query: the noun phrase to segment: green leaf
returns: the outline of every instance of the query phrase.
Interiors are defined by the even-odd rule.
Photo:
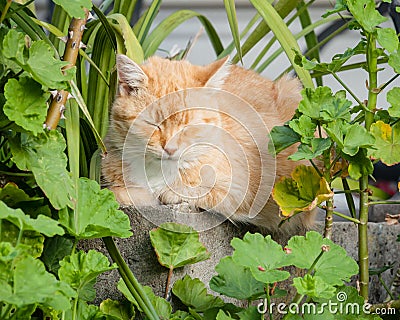
[[[219,308],[224,306],[224,301],[220,298],[207,293],[207,290],[204,284],[198,278],[194,279],[187,275],[182,279],[176,281],[172,289],[173,294],[181,300],[188,307],[193,309],[198,312],[202,312],[208,309],[215,308]]]
[[[351,178],[354,179],[358,180],[362,175],[366,176],[372,174],[374,169],[372,162],[368,156],[367,158],[367,150],[363,149],[362,148],[355,156],[351,157],[345,154],[342,155],[345,160],[349,161],[348,171]]]
[[[336,121],[330,122],[326,124],[323,125],[323,127],[328,134],[331,139],[336,143],[339,149],[343,149],[344,145],[344,136],[350,126],[350,124],[340,119]]]
[[[313,88],[314,86],[309,72],[295,63],[295,51],[300,51],[299,46],[292,33],[277,11],[268,1],[250,0],[252,4],[269,27],[279,42],[281,46],[284,50],[290,62],[298,76],[304,87]]]
[[[221,259],[215,268],[215,271],[219,273],[210,280],[210,288],[214,291],[223,294],[223,295],[241,300],[253,300],[263,295],[265,287],[264,283],[257,281],[253,276],[250,270],[247,268],[235,263],[232,257],[228,256]]]
[[[249,268],[254,278],[264,284],[278,282],[287,279],[291,275],[286,271],[276,270],[287,265],[286,255],[281,246],[273,240],[270,235],[269,235],[264,238],[260,233],[252,234],[248,232],[245,235],[242,240],[237,238],[232,239],[231,244],[235,250],[232,256],[234,262],[244,267]]]
[[[27,61],[27,65],[24,67],[26,71],[30,72],[33,78],[47,88],[56,89],[62,89],[66,88],[66,81],[71,80],[75,69],[73,68],[69,69],[65,74],[62,72],[62,68],[68,65],[68,62],[61,61],[54,58],[52,49],[45,41],[34,41],[29,50],[29,57]]]
[[[47,111],[47,107],[46,103],[50,95],[42,90],[40,84],[29,78],[23,77],[18,80],[14,79],[10,79],[5,86],[4,90],[5,90],[4,94],[7,100],[4,106],[4,112],[10,120],[15,121],[16,124],[27,130],[32,132],[35,135],[43,131],[43,124],[46,118]]]
[[[24,211],[24,213],[28,215],[32,218],[36,218],[38,215],[42,214],[47,216],[51,216],[50,208],[45,203],[44,198],[35,196],[31,197],[27,195],[24,191],[18,188],[18,186],[11,182],[9,182],[2,188],[0,188],[0,200],[4,202],[7,206],[14,209],[18,208]]]
[[[358,124],[352,124],[348,129],[345,136],[344,141],[344,146],[342,151],[346,154],[353,156],[358,153],[359,149],[369,147],[373,145],[375,141],[374,136],[370,133],[362,126]]]
[[[370,33],[374,32],[377,26],[388,19],[384,17],[375,9],[375,0],[347,0],[347,6],[349,10],[364,30]]]
[[[235,46],[239,60],[242,61],[242,54],[240,40],[240,36],[239,32],[238,21],[236,13],[235,1],[233,0],[224,0],[225,12],[226,12],[232,36],[234,41]]]
[[[187,312],[185,311],[179,310],[172,314],[170,320],[197,320]]]
[[[322,119],[321,114],[320,116],[320,111],[323,105],[329,104],[332,99],[332,93],[329,87],[317,87],[315,90],[308,88],[303,89],[301,93],[303,98],[299,105],[298,110],[305,115],[313,119],[317,120]]]
[[[59,262],[66,256],[71,254],[73,246],[73,240],[67,237],[55,236],[56,237],[47,238],[44,245],[43,253],[41,259],[44,263],[49,271],[57,275],[60,266]]]
[[[107,271],[117,268],[116,264],[110,265],[108,258],[98,251],[91,250],[86,253],[82,251],[65,257],[60,263],[60,267],[58,273],[60,280],[70,285],[75,291],[76,289],[79,299],[86,301],[91,301],[95,298],[96,294],[94,287],[97,276]]]
[[[298,110],[305,115],[313,119],[319,120],[323,120],[327,122],[331,122],[340,119],[349,121],[351,116],[350,111],[351,102],[347,100],[343,91],[340,91],[333,95],[329,87],[317,87],[315,90],[306,88],[302,90],[302,94],[303,100],[300,102]]]
[[[387,100],[391,105],[388,109],[389,115],[393,117],[400,117],[400,88],[398,87],[393,87],[387,94]]]
[[[313,122],[311,118],[305,115],[301,115],[300,118],[291,120],[289,123],[289,127],[293,129],[295,132],[301,136],[301,142],[305,144],[310,144],[311,140],[314,138],[314,134],[317,127],[317,124]]]
[[[100,311],[104,313],[105,315],[109,315],[121,320],[133,320],[135,317],[135,313],[134,309],[131,305],[122,302],[109,299],[106,299],[100,303]]]
[[[309,231],[305,236],[295,236],[290,239],[286,247],[291,251],[287,258],[289,262],[299,268],[310,269],[316,259],[321,253],[322,246],[328,246],[329,250],[323,253],[314,267],[314,277],[318,276],[326,283],[333,286],[338,285],[342,285],[344,281],[349,281],[351,276],[357,274],[358,270],[358,265],[352,258],[348,256],[345,250],[328,239],[323,237],[317,232],[313,231]]]
[[[84,8],[89,9],[89,11],[92,7],[92,1],[88,0],[53,0],[53,2],[59,5],[72,17],[79,18],[83,19],[85,16]]]
[[[219,310],[219,311],[217,315],[216,320],[232,320],[235,318],[232,318],[226,314],[223,310]]]
[[[151,242],[156,252],[159,263],[168,268],[175,268],[199,262],[208,259],[210,256],[203,244],[199,240],[199,234],[191,227],[175,223],[164,223],[158,228],[150,231],[150,236]]]
[[[115,19],[118,23],[119,27],[118,32],[119,30],[124,40],[125,49],[123,53],[127,53],[125,54],[134,61],[139,64],[143,63],[144,59],[144,55],[142,47],[136,37],[125,16],[116,12],[115,14],[109,15],[109,19]],[[118,51],[121,52],[121,50]]]
[[[392,165],[400,162],[400,122],[398,122],[392,126],[381,121],[377,121],[376,123],[372,124],[371,128],[371,132],[375,138],[375,142],[373,146],[374,149],[369,149],[369,155],[376,159],[380,159],[384,163],[388,165]]]
[[[389,56],[388,63],[394,70],[396,73],[400,73],[400,50],[399,50],[400,45],[395,52],[390,54]]]
[[[164,299],[155,295],[153,292],[151,287],[147,286],[143,286],[143,290],[146,294],[157,313],[160,317],[161,320],[166,319],[164,320],[170,319],[171,314],[172,310],[171,304]],[[123,294],[128,300],[134,304],[139,311],[143,312],[143,311],[131,293],[122,279],[120,279],[117,286],[118,290],[123,293]]]
[[[398,47],[399,43],[399,41],[395,30],[391,28],[378,28],[377,31],[377,39],[378,43],[390,53],[392,53],[396,51]]]
[[[43,215],[39,215],[36,220],[31,218],[27,215],[25,215],[23,211],[19,209],[13,209],[6,206],[4,202],[0,201],[0,219],[4,219],[12,223],[19,228],[28,231],[36,231],[50,237],[56,235],[64,235],[64,230],[59,225],[57,221]]]
[[[248,308],[237,313],[237,316],[238,314],[240,320],[249,320],[260,319],[264,319],[263,315],[261,315],[256,306],[249,306]]]
[[[1,52],[4,56],[5,57],[9,59],[15,59],[17,63],[22,64],[24,64],[24,56],[23,56],[25,45],[25,38],[23,33],[19,32],[14,29],[10,29],[8,33],[6,35],[3,40],[1,51]]]
[[[0,241],[5,243],[9,243],[13,245],[20,255],[29,255],[35,258],[40,257],[43,251],[44,236],[39,233],[35,231],[28,230],[21,233],[20,229],[10,222],[4,220],[0,221],[0,226],[2,231],[0,237]]]
[[[309,160],[314,159],[321,155],[325,150],[329,149],[332,143],[332,141],[328,138],[313,138],[311,141],[311,149],[309,146],[302,144],[298,147],[298,151],[289,157],[289,159],[296,161],[305,159]]]
[[[324,298],[329,299],[335,294],[336,288],[331,285],[327,284],[323,279],[318,276],[314,276],[307,274],[302,278],[298,277],[293,279],[293,284],[297,290],[298,293],[302,295],[306,295],[311,298]]]
[[[31,170],[35,177],[37,183],[49,199],[54,208],[60,209],[66,206],[72,206],[72,200],[74,193],[71,177],[66,169],[67,162],[67,158],[64,152],[66,146],[63,136],[56,129],[40,134],[36,137],[28,134],[21,134],[20,138],[10,139],[10,143],[11,151],[13,155],[12,159],[21,170]]]
[[[300,137],[292,128],[285,126],[276,126],[271,129],[270,135],[270,139],[268,147],[270,153],[275,155],[279,153],[283,150],[287,148],[295,143],[300,142]]]
[[[366,46],[365,41],[361,41],[353,48],[348,48],[344,53],[340,54],[335,54],[332,58],[331,63],[320,63],[315,59],[309,60],[304,56],[298,52],[296,56],[296,62],[301,65],[307,70],[313,70],[318,72],[329,73],[335,73],[339,71],[345,63],[352,57],[356,55],[361,55],[359,54],[366,55]]]
[[[334,8],[331,10],[327,10],[327,12],[321,17],[328,17],[328,16],[342,11],[347,10],[346,4],[346,0],[336,0]]]
[[[337,91],[332,98],[328,103],[321,106],[321,115],[323,120],[328,122],[333,121],[340,119],[347,121],[350,121],[351,117],[350,110],[351,105],[352,105],[351,101],[346,99],[346,95],[344,91]]]
[[[119,205],[115,200],[114,194],[109,189],[100,189],[99,185],[96,181],[83,178],[79,178],[78,198],[74,212],[70,211],[66,208],[59,212],[60,219],[60,223],[65,226],[72,235],[79,239],[99,238],[109,236],[127,237],[131,236],[129,217],[123,212],[118,210]]]
[[[321,203],[333,197],[333,193],[324,177],[320,177],[313,167],[308,167],[304,165],[299,165],[292,171],[291,178],[284,177],[278,182],[276,184],[273,190],[273,197],[282,211],[282,214],[286,216],[291,216],[299,212],[305,211],[309,211],[317,207]]]
[[[7,285],[5,287],[3,282],[0,286],[4,289],[0,289],[3,302],[15,305],[18,308],[33,304],[39,304],[46,307],[50,307],[56,310],[63,311],[71,308],[70,299],[76,294],[67,284],[57,280],[54,276],[46,271],[42,262],[30,256],[25,256],[15,262],[12,285]],[[29,275],[29,281],[27,281],[27,275]]]

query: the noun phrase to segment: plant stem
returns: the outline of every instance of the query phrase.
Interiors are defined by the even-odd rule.
[[[89,11],[85,9],[85,19],[78,19],[74,18],[71,22],[68,34],[68,39],[66,44],[65,49],[63,60],[70,63],[64,69],[68,69],[72,67],[76,64],[77,57],[79,52],[81,41],[84,30],[85,25],[88,17]],[[56,128],[61,117],[67,101],[69,94],[69,92],[65,90],[60,90],[53,99],[49,108],[47,116],[45,123],[45,127],[50,130],[54,129]]]
[[[352,218],[356,218],[356,211],[354,201],[348,182],[346,178],[342,177],[341,179],[343,188],[345,192],[345,196],[348,207],[349,210],[352,217]],[[358,192],[360,192],[359,190]]]
[[[333,199],[331,198],[326,201],[326,215],[325,219],[324,236],[326,238],[331,239],[332,234],[333,216],[334,207],[333,204]]]
[[[72,316],[72,320],[75,320],[76,318],[78,303],[78,298],[75,298],[73,304]]]
[[[382,285],[390,297],[392,301],[393,300],[395,299],[392,293],[389,288],[388,288],[386,284],[382,278],[382,274],[379,274],[378,277],[379,281]]]
[[[399,310],[400,308],[400,300],[391,300],[391,301],[379,304],[376,304],[372,305],[369,311],[372,313],[378,310],[379,309],[386,309],[393,308]],[[388,312],[387,314],[389,314]]]
[[[320,259],[326,251],[321,249],[321,251],[312,264],[308,270],[306,274],[307,275],[311,275],[316,265]],[[293,303],[299,305],[304,297],[304,295],[297,293],[293,299],[292,298],[291,304]],[[285,319],[291,314],[289,312],[282,318]]]
[[[173,272],[174,269],[172,265],[169,269],[166,285],[165,293],[164,298],[166,299],[168,298],[169,288],[171,280],[171,279]]]
[[[358,226],[359,256],[360,282],[360,295],[365,299],[363,300],[368,301],[369,268],[368,235],[368,231],[367,227],[368,223],[368,210],[369,206],[368,195],[368,175],[364,174],[360,179],[360,187],[361,191],[360,196],[360,210],[359,217],[360,223]],[[368,100],[367,109],[365,112],[365,127],[369,132],[374,119],[374,110],[376,109],[377,97],[377,66],[376,41],[373,34],[368,34],[367,39],[367,64],[369,77]]]
[[[364,105],[358,98],[350,88],[338,77],[336,73],[331,73],[332,75],[340,84],[355,100],[360,106],[365,107]]]
[[[269,316],[269,319],[272,320],[273,318],[271,307],[271,303],[270,290],[270,285],[268,284],[267,283],[266,294],[267,308]]]
[[[7,2],[6,3],[3,11],[0,18],[0,23],[1,25],[4,20],[8,11],[9,7],[11,6],[12,0],[7,0]]]
[[[104,237],[103,240],[110,255],[112,259],[118,266],[118,270],[121,276],[127,287],[147,317],[151,320],[160,320],[153,306],[148,297],[144,291],[142,287],[126,264],[121,255],[112,238],[110,237]]]
[[[360,223],[360,220],[356,219],[357,218],[350,217],[346,215],[339,212],[333,211],[333,214],[343,218],[347,220],[355,223],[358,224]]]
[[[392,200],[394,201],[388,200],[383,200],[379,201],[373,201],[369,202],[369,205],[373,205],[386,204],[400,204],[400,201],[398,201]]]

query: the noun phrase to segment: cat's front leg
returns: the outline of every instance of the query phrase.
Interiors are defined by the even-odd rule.
[[[125,205],[133,205],[137,207],[148,206],[156,206],[160,205],[160,201],[147,189],[142,187],[135,186],[125,187],[126,186],[121,187],[112,187],[108,188],[115,194],[116,199],[120,204]]]

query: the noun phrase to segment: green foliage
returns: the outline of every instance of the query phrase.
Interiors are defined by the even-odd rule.
[[[40,215],[35,219],[30,218],[29,216],[25,215],[23,211],[19,209],[12,209],[6,206],[4,202],[0,201],[0,220],[6,220],[12,223],[19,228],[21,232],[26,231],[35,231],[51,237],[57,234],[62,235],[64,234],[64,230],[60,227],[58,222],[44,215]]]
[[[0,266],[2,274],[9,275],[9,277],[1,278],[0,293],[3,303],[20,308],[26,307],[38,304],[44,307],[49,307],[59,311],[67,310],[70,306],[69,299],[75,295],[75,292],[66,284],[57,280],[54,276],[46,272],[44,265],[38,260],[30,256],[23,256],[15,260],[17,253],[12,251],[10,246],[6,256],[4,256],[5,250],[0,250],[2,261],[5,257],[8,262],[4,263],[2,262]],[[29,275],[29,281],[26,281],[26,275]],[[14,266],[11,265],[15,259]]]
[[[204,284],[198,279],[193,279],[187,275],[182,279],[176,281],[173,287],[172,291],[176,297],[177,297],[187,306],[197,312],[203,312],[209,309],[222,307],[224,304],[223,300],[220,298],[207,293],[207,290]]]
[[[69,173],[66,169],[67,163],[67,158],[64,152],[66,146],[63,136],[57,131],[50,131],[39,134],[36,137],[29,134],[22,133],[9,141],[13,157],[12,159],[20,170],[30,170],[34,174],[37,184],[41,187],[53,206],[58,210],[67,206],[73,206],[72,201],[74,194],[72,181]]]
[[[60,223],[65,226],[70,233],[78,239],[83,239],[96,238],[110,236],[128,237],[131,235],[129,219],[122,211],[118,210],[119,204],[115,201],[115,197],[112,192],[106,189],[101,190],[99,184],[95,181],[84,178],[80,178],[76,204],[74,213],[66,208],[60,211]]]
[[[271,235],[264,238],[261,234],[253,234],[247,233],[243,238],[243,240],[235,239],[232,240],[231,244],[235,249],[233,256],[233,261],[240,265],[249,269],[255,279],[263,283],[272,283],[285,280],[291,275],[286,271],[276,270],[286,265],[286,253],[283,251],[281,246],[271,239]]]
[[[358,272],[358,267],[356,262],[346,254],[346,251],[341,247],[333,243],[331,240],[324,238],[316,232],[310,231],[305,236],[295,236],[290,239],[286,247],[291,252],[287,257],[290,262],[297,267],[309,270],[312,266],[314,271],[313,276],[317,276],[327,284],[334,286],[343,284],[343,281],[349,281],[351,276]],[[320,257],[314,266],[314,262],[321,253],[321,248],[324,246],[328,247],[327,251]]]
[[[105,299],[107,300],[102,301],[100,305],[100,311],[107,315],[109,315],[122,320],[133,320],[135,316],[135,312],[134,310],[129,304],[109,299]]]
[[[84,13],[83,8],[89,9],[89,11],[92,7],[92,1],[88,0],[72,0],[68,1],[58,0],[54,0],[54,3],[62,6],[65,11],[72,17],[79,18],[84,18]]]
[[[210,256],[203,244],[199,240],[199,235],[193,228],[183,225],[175,223],[164,223],[158,228],[150,231],[150,236],[151,242],[156,252],[159,263],[168,268],[172,269],[190,264],[193,264],[208,259]]]
[[[243,266],[235,262],[232,257],[228,256],[221,259],[215,268],[215,271],[219,273],[210,280],[210,288],[214,291],[218,292],[226,296],[242,300],[253,300],[265,294],[265,288],[264,283],[259,281],[254,278],[249,268]]]
[[[8,118],[24,129],[31,132],[36,135],[37,134],[43,132],[43,126],[47,113],[46,103],[49,97],[49,94],[44,92],[41,88],[40,84],[30,78],[20,78],[19,81],[15,79],[10,79],[7,83],[4,89],[4,93],[6,100],[3,111]]]
[[[334,287],[328,284],[318,276],[314,276],[307,274],[302,278],[293,278],[293,284],[299,294],[306,295],[312,298],[324,298],[328,299],[332,297],[336,291]]]
[[[53,50],[48,43],[43,40],[34,41],[28,50],[25,45],[24,35],[12,28],[3,39],[3,46],[1,52],[4,58],[8,59],[15,63],[25,71],[36,81],[42,85],[45,89],[64,89],[68,87],[67,82],[72,79],[75,69],[71,68],[67,72],[63,73],[62,68],[68,65],[68,63],[55,59]]]
[[[98,275],[102,273],[116,268],[116,265],[109,266],[108,258],[99,252],[91,250],[86,253],[82,251],[65,257],[64,259],[60,261],[60,267],[58,270],[58,274],[60,279],[71,286],[78,294],[78,298],[86,301],[90,301],[94,300],[95,296],[94,284]]]
[[[164,299],[155,295],[150,287],[146,286],[143,286],[143,290],[149,299],[152,305],[161,319],[169,319],[172,312],[172,308],[170,304]],[[135,298],[131,293],[124,282],[120,279],[118,283],[118,290],[122,292],[125,297],[141,312],[144,312]]]

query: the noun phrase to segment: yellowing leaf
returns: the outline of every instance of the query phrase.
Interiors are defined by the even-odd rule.
[[[273,197],[279,206],[284,216],[291,216],[299,212],[312,210],[321,203],[333,197],[333,193],[324,177],[320,177],[313,167],[308,167],[304,165],[300,165],[295,168],[291,175],[291,178],[283,177],[275,186],[273,192]]]
[[[381,121],[378,121],[371,126],[371,132],[375,137],[376,140],[374,145],[372,147],[376,149],[369,149],[369,155],[374,158],[379,159],[384,163],[388,165],[392,165],[400,162],[400,122],[396,123],[393,127]]]

